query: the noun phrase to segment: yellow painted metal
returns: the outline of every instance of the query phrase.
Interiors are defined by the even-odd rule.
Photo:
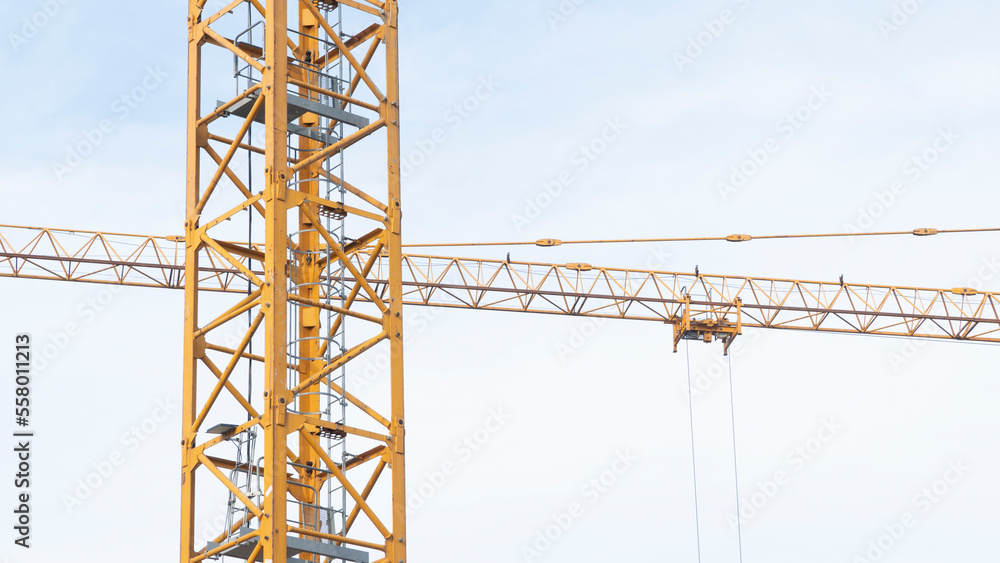
[[[910,231],[854,232],[772,235],[733,234],[722,237],[671,237],[649,238],[564,240],[554,239],[542,239],[535,241],[521,241],[459,242],[419,244],[405,244],[405,248],[458,247],[496,246],[526,246],[531,245],[542,246],[612,244],[664,242],[709,242],[713,241],[746,242],[752,240],[804,239],[856,237],[880,237],[906,235],[927,236],[942,234],[977,233],[1000,232],[1000,228],[943,229],[921,228]]]
[[[967,288],[937,288],[736,276],[599,267],[583,272],[557,264],[403,254],[403,303],[408,305],[639,320],[669,323],[681,314],[686,292],[691,294],[695,315],[742,303],[740,324],[744,327],[1000,343],[1000,293]],[[184,249],[170,237],[162,237],[0,226],[0,276],[164,288],[183,288]],[[370,289],[380,295],[388,290],[388,254],[367,235],[358,239],[362,244],[344,250]],[[247,278],[212,250],[203,248],[202,260],[213,263],[211,267],[202,266],[199,288],[202,292],[229,292],[246,294]],[[347,302],[367,301],[365,292],[355,283]],[[68,248],[69,234],[84,241]]]
[[[189,1],[189,125],[187,211],[182,257],[179,238],[146,238],[140,251],[120,256],[102,233],[80,254],[54,245],[37,256],[22,253],[32,265],[52,254],[72,265],[56,276],[85,281],[185,288],[185,400],[181,562],[200,561],[251,540],[256,542],[251,555],[273,563],[286,562],[288,534],[327,539],[376,551],[371,560],[404,560],[405,513],[402,390],[402,292],[396,3],[343,2],[338,9],[356,11],[367,21],[354,37],[342,38],[312,1],[233,2],[217,13],[203,13],[205,2]],[[329,145],[302,134],[294,144],[289,143],[288,104],[289,86],[301,97],[335,99],[348,111],[373,112],[368,125]],[[391,413],[383,415],[329,379],[330,374],[387,339],[392,357]],[[380,192],[349,185],[324,168],[327,161],[385,127],[388,183]],[[201,110],[204,49],[227,52],[258,79],[239,96],[206,113]],[[250,515],[219,535],[216,547],[194,545],[195,516],[203,502],[199,487],[220,485],[248,508]],[[262,459],[263,495],[249,495],[223,471],[239,477],[240,462],[228,458],[224,446],[232,437],[256,430]],[[333,477],[350,493],[350,505],[342,507],[345,527],[341,536],[315,527],[318,491]],[[388,429],[388,435],[295,413],[320,413],[320,396],[337,395],[357,413]],[[263,45],[228,36],[219,29],[240,5],[249,5],[263,16]],[[251,241],[220,240],[216,232],[246,211],[265,219]],[[317,436],[325,432],[349,436],[367,450],[350,462],[329,456]],[[375,329],[342,352],[331,354],[327,342],[348,317]],[[343,94],[311,79],[333,64],[350,65],[357,78]],[[248,421],[222,436],[203,438],[204,428],[223,422],[222,403],[243,408]],[[327,302],[324,267],[343,272],[351,297],[335,304]],[[221,345],[216,334],[248,312],[254,319],[237,346]],[[375,212],[327,200],[319,182],[339,184]],[[255,364],[256,394],[244,394],[231,381],[239,365]],[[323,216],[349,220],[351,245],[342,246],[323,225]],[[364,278],[381,259],[393,273],[382,294]],[[246,170],[235,170],[234,162],[254,154],[248,168],[262,167],[263,190],[257,195]],[[252,96],[256,99],[236,130],[227,126],[226,111]],[[368,244],[389,249],[390,258],[369,257],[358,267],[351,258]],[[225,299],[232,293],[244,295],[223,307],[206,308],[203,292],[215,290]],[[378,530],[377,536],[347,525],[347,513],[364,514]],[[393,501],[387,508],[368,504],[368,497],[382,481]],[[384,79],[367,69],[377,49],[385,51]],[[319,115],[308,113],[298,117],[298,127],[318,129]],[[381,465],[373,474],[354,476],[357,467],[378,460]],[[263,147],[249,134],[256,120],[264,123]],[[215,379],[199,397],[199,368]],[[259,327],[264,348],[247,352]],[[334,48],[322,47],[319,39],[325,32]],[[241,525],[257,531],[237,538]],[[202,170],[203,152],[215,167]],[[45,230],[38,242],[58,238]],[[300,553],[299,558],[318,562],[320,557]],[[337,321],[328,327],[321,310]],[[11,273],[23,278],[23,263]],[[223,143],[221,154],[210,143]]]
[[[722,340],[726,348],[747,327],[886,335],[1000,343],[1000,294],[967,288],[935,289],[614,269],[575,263],[560,265],[403,254],[398,63],[398,5],[396,0],[342,0],[338,2],[286,1],[234,0],[216,13],[204,14],[206,0],[189,0],[186,206],[183,238],[0,227],[0,276],[185,289],[180,561],[200,562],[248,541],[256,542],[249,559],[284,563],[289,534],[364,548],[381,561],[406,563],[405,426],[402,308],[403,304],[656,321],[672,324],[674,349],[682,339]],[[300,136],[294,157],[289,155],[288,98],[290,85],[303,97],[326,96],[356,110],[374,113],[368,124],[331,145]],[[386,416],[326,377],[386,340],[391,354],[390,413]],[[379,192],[351,185],[324,168],[324,162],[385,129],[387,184]],[[260,80],[220,107],[202,112],[203,49],[228,53],[259,73]],[[200,482],[230,492],[250,512],[218,536],[215,548],[194,543]],[[264,475],[264,495],[249,495],[223,471],[241,467],[220,449],[233,435],[259,429],[264,465],[252,469]],[[310,509],[293,502],[318,503],[315,491],[330,479],[341,483],[351,500],[341,535],[303,527]],[[266,18],[263,46],[245,45],[213,28],[241,5],[251,6]],[[386,430],[386,434],[301,414],[318,412],[320,393],[332,393]],[[217,228],[245,211],[264,218],[263,238],[257,241],[233,242],[216,238]],[[333,356],[325,342],[349,317],[378,330]],[[318,439],[324,432],[350,436],[372,446],[349,460],[332,459]],[[319,71],[337,60],[354,71],[346,93],[309,82],[310,70]],[[338,7],[374,21],[351,37],[342,37],[318,8]],[[218,402],[225,400],[245,411],[246,421],[216,437],[205,437],[201,428],[218,421]],[[341,306],[325,303],[323,268],[333,262],[350,288]],[[253,195],[254,184],[231,166],[239,155],[263,157],[264,191]],[[238,365],[257,364],[263,393],[244,395],[230,380]],[[234,348],[212,341],[221,327],[246,313],[254,319]],[[351,244],[338,242],[322,224],[323,213],[354,220]],[[328,200],[318,190],[320,181],[336,183],[374,212]],[[861,236],[841,233],[820,235],[750,236],[646,240],[746,242],[755,239]],[[222,126],[229,109],[250,97],[257,98],[235,132]],[[639,241],[635,239],[575,241],[545,240],[461,245],[561,245]],[[943,230],[924,228],[909,232],[861,233],[867,236],[997,231],[993,229]],[[11,245],[3,230],[20,229],[34,232],[25,246]],[[233,301],[221,310],[203,308],[207,291]],[[265,146],[256,146],[248,133],[259,116],[264,122]],[[387,480],[389,511],[370,501],[372,493]],[[61,239],[66,233],[87,238],[79,250],[67,251]],[[369,67],[380,48],[385,55],[383,81]],[[363,515],[377,532],[366,536],[352,526]],[[247,352],[258,328],[263,327],[263,351]],[[317,127],[318,115],[300,115],[299,127]],[[289,341],[297,340],[299,359],[289,366]],[[329,34],[334,47],[320,47],[321,31]],[[300,312],[289,335],[289,307]],[[354,470],[378,461],[366,478]],[[294,40],[287,27],[292,14],[298,24]],[[325,327],[320,310],[337,316]],[[216,166],[203,179],[203,164]],[[226,146],[220,155],[211,142]],[[290,276],[297,285],[289,295]],[[211,390],[199,398],[198,387]]]
[[[693,306],[690,294],[683,296],[682,301],[683,305],[681,311],[667,322],[673,326],[673,351],[677,353],[679,343],[683,340],[702,340],[707,343],[716,340],[721,340],[724,345],[724,355],[728,355],[728,350],[735,337],[742,333],[742,321],[741,308],[742,302],[739,298],[731,305],[725,304],[698,309]]]
[[[319,287],[321,271],[316,261],[322,250],[317,229],[323,228],[315,216],[316,204],[305,200],[299,202],[297,255],[308,258],[295,265],[297,292],[291,299],[304,306],[299,309],[298,324],[298,385],[310,379],[324,368],[324,361],[308,359],[323,357],[319,352],[321,334],[319,308]],[[299,48],[302,57],[312,61],[318,56],[319,46],[318,37],[320,29],[317,17],[300,1],[297,11]],[[308,486],[299,497],[298,522],[309,523],[316,519],[315,508],[319,501],[317,495],[326,474],[318,471],[301,474],[299,480]],[[305,195],[317,197],[321,195],[319,188],[319,171],[323,169],[320,161],[304,168],[298,175],[300,179],[298,190]],[[299,401],[299,410],[308,413],[320,413],[321,385],[318,381],[305,389]],[[298,447],[298,462],[311,467],[320,467],[322,462],[317,451],[311,445],[300,440]],[[307,137],[299,137],[299,154],[311,155],[322,149],[324,144]],[[319,124],[319,117],[313,113],[307,113],[299,119],[299,126],[315,130]],[[315,98],[305,82],[288,77],[290,82],[299,84],[299,95],[310,100]],[[319,561],[318,556],[302,555],[306,561]]]
[[[199,249],[201,241],[197,233],[198,224],[197,203],[200,199],[200,174],[201,150],[205,141],[198,127],[188,127],[187,138],[186,202],[184,251],[185,259],[185,297],[182,412],[181,515],[180,562],[185,563],[192,561],[197,555],[195,542],[196,514],[196,471],[200,463],[193,448],[196,444],[196,434],[192,429],[198,412],[197,395],[197,362],[205,354],[204,343],[194,337],[199,325],[198,313],[199,295]],[[197,0],[188,0],[188,77],[187,122],[196,125],[201,116],[201,61],[202,37],[198,30],[201,7]]]
[[[388,214],[387,229],[382,243],[388,250],[388,275],[389,309],[385,311],[390,348],[391,407],[390,452],[389,462],[391,483],[392,515],[391,522],[393,533],[387,540],[386,556],[389,561],[405,563],[407,550],[406,521],[404,387],[403,340],[403,256],[401,234],[402,213],[399,93],[398,28],[398,5],[396,0],[387,0],[382,7],[385,20],[383,39],[385,46],[385,68],[389,69],[386,82],[386,96],[382,101],[382,114],[386,124],[387,138]]]

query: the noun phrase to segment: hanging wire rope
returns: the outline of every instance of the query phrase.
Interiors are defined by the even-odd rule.
[[[729,372],[729,383],[731,412],[732,432],[735,489],[736,505],[736,514],[737,530],[739,550],[739,559],[740,563],[743,561],[741,520],[740,506],[737,450],[735,420],[734,396],[733,387],[733,379],[732,356],[728,354]]]
[[[701,552],[700,529],[697,478],[693,410],[693,391],[691,379],[690,354],[690,343],[685,341],[685,346],[687,370],[689,408],[690,429],[692,462],[692,470],[694,489],[694,501],[695,515],[696,535],[698,559],[699,563],[701,562]]]
[[[747,242],[753,240],[797,239],[816,238],[865,237],[910,235],[923,237],[944,234],[1000,232],[1000,228],[960,229],[946,229],[920,228],[910,231],[895,231],[848,233],[795,234],[787,235],[759,235],[739,234],[711,237],[683,237],[661,238],[575,240],[566,241],[555,239],[541,239],[534,241],[484,242],[449,243],[405,244],[401,246],[409,248],[497,246],[532,246],[549,247],[567,245],[634,243],[669,242],[712,242],[716,241],[737,242]]]

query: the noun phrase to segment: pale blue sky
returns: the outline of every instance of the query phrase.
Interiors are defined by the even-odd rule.
[[[1000,85],[1000,6],[986,2],[927,2],[886,39],[879,27],[904,0],[836,2],[582,2],[554,30],[546,14],[559,9],[559,0],[497,3],[404,2],[400,28],[404,157],[413,158],[439,128],[446,134],[403,185],[407,242],[842,232],[898,180],[903,188],[872,229],[997,227]],[[502,406],[512,417],[410,520],[413,561],[525,562],[522,550],[558,514],[582,499],[581,488],[628,449],[639,459],[538,561],[555,563],[613,558],[696,562],[684,353],[670,354],[667,326],[461,311],[439,313],[408,341],[409,473],[413,487],[456,455],[453,446]],[[777,471],[791,471],[791,479],[742,530],[745,562],[853,562],[904,511],[920,512],[912,499],[960,459],[972,468],[886,555],[884,562],[986,561],[992,556],[1000,496],[996,348],[939,342],[911,348],[901,340],[764,332],[744,336],[745,350],[734,358],[740,489],[746,499]],[[34,38],[14,48],[10,40],[40,8],[37,2],[0,5],[0,67],[4,76],[0,149],[1,223],[168,234],[180,232],[184,177],[186,17],[181,3],[102,2],[99,8],[68,0]],[[142,561],[175,561],[179,416],[151,437],[80,511],[67,515],[62,499],[95,464],[121,445],[119,435],[151,413],[158,399],[179,397],[182,295],[127,288],[38,379],[37,551],[30,558],[2,544],[12,563],[63,559],[104,560],[92,550],[137,533],[130,545],[154,546]],[[513,259],[597,264],[745,275],[950,287],[979,283],[996,291],[1000,273],[987,267],[1000,253],[995,234],[928,239],[512,249]],[[704,562],[736,562],[736,539],[725,519],[734,501],[728,385],[722,379],[695,401]],[[100,288],[1,279],[0,342],[25,329],[42,337],[57,333]],[[103,119],[114,119],[115,131],[60,182],[52,165]],[[723,200],[717,186],[772,137],[779,147],[736,194]],[[675,55],[727,9],[736,19],[680,72]],[[797,472],[787,454],[814,437],[831,417],[844,428]],[[120,119],[113,102],[141,83],[150,66],[166,75],[127,118]],[[627,128],[583,171],[573,155],[617,118]],[[779,121],[809,102],[815,88],[831,94],[788,139]],[[950,128],[956,137],[918,179],[906,167]],[[721,351],[716,345],[691,347],[692,374],[716,373]],[[544,187],[567,171],[574,178],[558,197],[546,201]],[[382,175],[377,162],[356,162],[352,169],[364,180]],[[519,231],[516,219],[541,200],[550,202]],[[569,355],[559,352],[580,332],[595,333]],[[107,397],[112,385],[126,385],[126,405]],[[477,107],[459,120],[452,107],[465,102]],[[171,508],[162,513],[148,509],[154,499]],[[136,528],[136,515],[150,518],[149,528]]]

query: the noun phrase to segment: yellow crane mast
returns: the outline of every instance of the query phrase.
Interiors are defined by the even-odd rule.
[[[192,563],[219,555],[279,562],[299,553],[309,561],[331,558],[358,561],[406,561],[401,259],[401,211],[396,0],[304,1],[296,3],[235,0],[217,12],[205,12],[205,0],[189,1],[189,52],[187,212],[184,241],[185,326],[181,561]],[[382,414],[344,390],[343,367],[363,352],[387,339],[391,352],[391,410]],[[386,185],[357,188],[343,177],[345,150],[375,133],[385,136]],[[226,487],[237,508],[220,537],[206,547],[193,545],[203,481]],[[210,253],[251,283],[247,296],[228,298],[228,305],[208,304],[201,294],[202,266]],[[263,236],[242,244],[225,241],[224,223],[245,210],[260,215]],[[261,364],[263,395],[258,398],[242,395],[229,381],[235,369],[244,361]],[[254,317],[237,349],[220,353],[213,331],[245,313]],[[224,75],[226,59],[233,61],[237,95],[213,108],[202,106],[219,93],[202,89]],[[220,424],[218,399],[225,389],[241,405],[245,422]],[[382,259],[390,277],[386,293],[379,295],[366,279],[376,259]],[[347,403],[376,423],[374,431],[346,424]],[[392,501],[385,510],[368,500],[375,487],[386,480]],[[221,459],[220,446],[234,439],[247,459]],[[375,245],[369,263],[357,268],[348,257],[369,244]],[[349,458],[341,446],[347,437],[367,443],[363,454]],[[338,336],[347,317],[354,319],[351,333],[364,335],[351,343]],[[263,334],[263,351],[252,355],[246,350],[259,329]],[[255,122],[264,126],[263,147],[248,135]],[[236,156],[250,158],[242,175],[233,169]],[[322,275],[339,263],[344,267],[339,279]],[[226,193],[220,187],[224,175],[239,191]],[[250,454],[258,441],[264,452],[256,462]],[[250,172],[257,167],[263,182],[254,186]],[[261,265],[257,273],[247,266],[251,261]],[[198,392],[210,381],[210,393]]]

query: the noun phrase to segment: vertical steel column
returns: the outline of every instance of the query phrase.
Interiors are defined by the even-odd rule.
[[[398,5],[396,0],[388,0],[385,4],[385,26],[384,38],[386,58],[386,89],[382,115],[386,116],[388,179],[388,228],[387,244],[389,255],[389,327],[391,375],[391,405],[392,417],[391,440],[392,502],[393,506],[392,523],[393,534],[386,552],[390,561],[396,563],[406,563],[406,507],[404,385],[402,295],[401,190],[401,162],[399,112],[399,75],[398,52]]]
[[[264,109],[265,143],[265,283],[262,294],[265,336],[264,356],[265,404],[262,420],[264,447],[265,493],[260,529],[264,560],[276,563],[285,563],[287,559],[287,434],[286,425],[288,404],[293,398],[286,385],[288,374],[287,366],[288,246],[286,187],[289,176],[287,140],[287,0],[268,0],[266,5],[265,32],[265,69],[262,82],[266,99]]]
[[[322,299],[319,287],[321,270],[316,263],[321,247],[321,240],[317,230],[322,225],[314,225],[303,209],[309,207],[318,218],[318,206],[305,200],[299,207],[298,218],[298,257],[307,257],[305,263],[292,264],[296,272],[296,281],[299,285],[298,296],[313,302],[318,302]],[[318,308],[302,306],[298,318],[298,354],[300,358],[317,358],[320,354],[321,322]],[[306,60],[314,60],[319,56],[318,47],[319,23],[313,13],[300,2],[298,6],[298,50]],[[296,189],[314,196],[326,196],[319,191],[319,171],[324,167],[321,161],[305,168],[298,173]],[[322,387],[318,381],[297,398],[299,412],[318,413],[321,409],[320,391]],[[318,491],[322,484],[318,471],[300,477],[312,488],[295,491],[301,502],[319,503]],[[298,464],[320,468],[323,462],[318,453],[306,441],[299,441]],[[322,370],[325,364],[322,360],[300,359],[298,367],[300,383],[307,380]],[[321,514],[300,504],[300,522],[307,528],[315,521],[317,531],[322,520]],[[322,148],[322,144],[307,137],[299,137],[299,158],[307,157]],[[313,113],[307,113],[300,118],[299,126],[312,129],[318,125],[319,117]],[[309,99],[314,97],[308,89],[300,87],[299,92],[302,97]],[[318,556],[304,555],[306,561],[319,561]],[[308,70],[304,81],[309,82]]]
[[[194,336],[198,326],[198,241],[195,234],[198,224],[198,214],[196,209],[200,196],[200,172],[201,132],[195,125],[200,117],[201,71],[201,37],[195,28],[200,21],[201,9],[197,0],[189,0],[188,31],[188,52],[187,149],[185,233],[185,295],[182,415],[181,528],[181,562],[186,563],[194,556],[195,516],[195,471],[197,467],[197,460],[191,451],[194,446],[194,435],[191,428],[197,414],[196,393],[198,353]]]

